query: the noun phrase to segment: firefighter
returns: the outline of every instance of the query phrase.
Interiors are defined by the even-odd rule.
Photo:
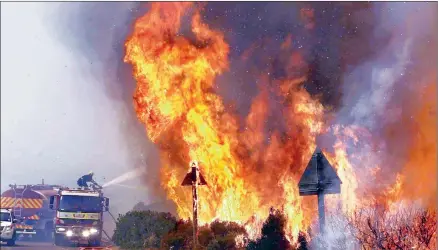
[[[85,175],[78,179],[77,183],[79,187],[86,188],[90,187],[86,184],[90,182],[97,186],[100,187],[93,179],[93,175],[94,175],[93,171],[91,171],[86,175]]]

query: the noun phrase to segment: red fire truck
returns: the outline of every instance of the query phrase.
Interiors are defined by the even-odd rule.
[[[54,234],[55,245],[61,246],[67,244],[85,244],[89,246],[100,246],[103,232],[103,212],[108,211],[109,199],[103,196],[103,194],[100,189],[77,189],[63,188],[58,191],[58,193],[50,198],[50,207],[56,211]]]

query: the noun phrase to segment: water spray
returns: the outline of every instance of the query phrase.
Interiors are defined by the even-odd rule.
[[[133,179],[144,172],[144,168],[142,166],[140,169],[140,167],[125,173],[109,181],[102,185],[103,188],[114,185]]]
[[[133,186],[121,184],[113,184],[113,186],[123,187],[126,188],[130,189],[143,190],[149,190],[145,187],[141,186]]]

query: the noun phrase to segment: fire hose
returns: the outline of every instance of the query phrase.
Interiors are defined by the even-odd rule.
[[[102,230],[102,231],[111,243],[113,243],[111,238],[107,232],[103,229]],[[116,223],[116,219],[115,218],[109,210],[107,211],[109,215],[110,215],[114,222],[115,223]]]

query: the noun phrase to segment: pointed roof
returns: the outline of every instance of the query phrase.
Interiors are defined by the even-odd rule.
[[[317,147],[314,152],[300,180],[298,185],[299,187],[300,195],[314,195],[319,193],[317,192],[321,192],[325,194],[331,194],[340,193],[340,184],[342,183],[339,177],[321,150]]]

